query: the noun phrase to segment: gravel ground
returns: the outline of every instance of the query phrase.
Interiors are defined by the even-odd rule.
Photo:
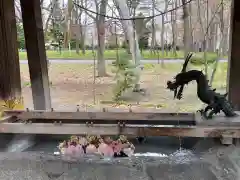
[[[26,152],[16,152],[12,153],[4,152],[0,153],[0,179],[9,180],[46,180],[50,179],[69,180],[153,180],[240,180],[239,172],[240,160],[239,162],[240,149],[237,145],[233,146],[222,146],[210,139],[204,139],[200,140],[187,138],[181,140],[182,151],[179,150],[179,138],[148,138],[145,143],[139,144],[135,141],[137,152],[143,156],[119,159],[102,159],[98,157],[87,157],[79,159],[71,159],[64,157],[54,156],[53,151],[60,139],[65,137],[54,137],[50,138],[45,136],[37,136],[35,139],[35,145],[27,149]],[[152,152],[158,153],[158,157],[149,156],[147,157],[141,153]],[[4,136],[2,141],[5,146],[12,137],[8,136]]]

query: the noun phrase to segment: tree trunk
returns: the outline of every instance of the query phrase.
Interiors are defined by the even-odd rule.
[[[208,42],[209,47],[208,45],[208,51],[213,52],[214,52],[214,35],[215,27],[215,23],[211,23],[209,31],[210,31],[209,38],[208,36],[209,44]]]
[[[128,33],[124,32],[125,39],[126,49],[127,54],[131,54],[131,53],[128,37],[127,39],[127,34]]]
[[[107,75],[106,70],[104,55],[105,45],[105,18],[106,17],[97,15],[97,23],[98,41],[97,58],[98,59],[97,64],[97,69],[98,77],[103,77]],[[106,13],[107,0],[101,0],[99,13],[103,15],[107,14]]]
[[[124,26],[124,20],[120,20],[120,22],[121,22],[124,34],[125,40],[126,49],[125,49],[127,53],[127,54],[131,54],[130,45],[129,44],[128,35],[127,28],[128,27]],[[113,2],[117,5],[116,6],[116,10],[117,9],[119,13],[121,10],[117,4],[116,3],[116,1]]]
[[[75,13],[75,25],[78,25],[79,26],[79,30],[76,34],[76,45],[75,49],[77,54],[79,54],[79,53],[80,49],[79,51],[80,39],[81,24],[81,14],[82,14],[81,10],[82,12],[81,8],[79,12],[79,8],[77,7],[76,6]],[[76,3],[79,4],[79,0],[77,0]],[[79,15],[79,19],[78,17]]]
[[[68,8],[66,12],[66,21],[65,19],[66,28],[64,32],[64,48],[68,48],[69,47],[69,43],[71,39],[71,34],[72,18],[72,14],[73,4],[73,0],[68,0]]]
[[[86,49],[85,49],[85,32],[83,32],[83,29],[81,29],[81,36],[80,37],[81,39],[80,39],[80,47],[81,47],[82,53],[84,55],[86,54]],[[85,31],[85,30],[84,31]]]
[[[155,22],[155,18],[152,19],[152,25],[151,23],[152,28],[152,32],[151,47],[151,53],[155,53],[153,54],[157,53],[155,52],[156,40],[156,35]],[[155,16],[155,7],[156,5],[155,0],[152,0],[152,16]]]
[[[177,56],[176,47],[176,11],[177,10],[171,12],[171,17],[172,33],[172,45],[173,53],[175,57]],[[177,7],[177,1],[174,2],[176,3],[172,3],[172,7],[173,9]]]
[[[204,53],[204,65],[205,75],[208,76],[208,66],[206,49],[207,47],[207,41],[208,43],[206,36],[208,35],[208,31],[206,31],[204,27],[205,27],[203,21],[202,22],[201,9],[203,8],[207,8],[205,7],[201,7],[201,5],[200,0],[197,0],[197,4],[198,10],[197,9],[198,16],[197,14],[199,22],[201,27],[202,35],[202,49]],[[208,27],[208,10],[207,11],[207,14],[206,23]],[[208,8],[208,4],[207,7]]]
[[[49,5],[48,8],[49,9],[51,9],[48,16],[46,21],[45,24],[44,32],[47,32],[49,24],[50,21],[53,14],[53,12],[56,2],[56,0],[52,0]]]
[[[224,23],[224,7],[223,0],[221,0],[221,9],[219,15],[220,23],[220,27],[221,35],[220,44],[218,49],[219,49],[217,56],[217,61],[215,63],[214,69],[213,69],[210,81],[210,85],[212,85],[216,72],[218,66],[219,60],[222,57],[222,53],[221,53],[223,49],[224,45],[224,32],[225,28]]]
[[[86,27],[88,18],[89,17],[85,16],[84,23],[84,28],[82,25],[80,30],[81,36],[80,43],[82,51],[82,54],[85,55],[86,51],[85,43],[86,31]],[[85,2],[84,2],[82,1],[84,0],[81,0],[81,4],[83,5],[85,3],[85,7],[87,5],[87,1],[89,0],[85,0]]]
[[[75,45],[76,54],[80,54],[80,47],[79,49],[80,44],[80,40],[78,39],[81,37],[77,37],[76,40],[76,47]]]
[[[14,4],[14,0],[10,0],[6,1],[1,1],[0,4],[0,72],[0,107],[1,105],[0,112],[1,117],[3,110],[8,110],[10,109],[3,106],[6,105],[5,100],[9,102],[14,99],[21,100],[15,105],[23,107],[23,104],[21,94],[21,84],[20,71],[18,51],[17,44],[17,31],[15,15]]]
[[[163,14],[162,17],[162,23],[161,38],[161,42],[162,56],[162,60],[161,63],[163,67],[164,65],[164,59],[163,61],[165,54],[165,43],[164,39],[165,31],[165,14]],[[164,10],[166,13],[168,6],[168,0],[165,0],[165,6]]]
[[[129,42],[130,50],[132,55],[132,59],[137,65],[140,64],[141,55],[140,50],[138,45],[136,47],[134,53],[134,43],[138,44],[138,41],[137,35],[135,32],[135,41],[133,38],[133,33],[134,31],[133,24],[132,20],[125,20],[123,21],[122,22],[123,27],[126,31],[127,37]],[[114,0],[116,5],[118,6],[118,10],[119,10],[120,17],[126,18],[130,18],[130,16],[127,4],[122,0]]]
[[[190,50],[189,45],[190,45],[189,40],[189,33],[190,35],[189,28],[189,16],[187,7],[184,5],[183,8],[183,12],[184,28],[183,42],[184,46],[184,55],[185,59]],[[186,0],[182,0],[182,4],[184,4],[186,3]]]
[[[193,40],[194,42],[193,38],[193,34],[192,21],[192,5],[190,2],[188,5],[189,14],[188,12],[189,24],[189,50],[192,51],[193,49],[193,43],[194,45]]]
[[[168,52],[169,50],[168,43],[167,39],[168,41],[168,32],[166,30],[165,35],[166,40],[165,43],[166,41],[165,45],[166,53],[166,57],[168,57]]]
[[[139,87],[138,82],[139,84],[140,76],[140,69],[139,64],[140,66],[141,55],[140,50],[138,44],[138,40],[137,33],[135,33],[135,39],[133,38],[134,30],[133,25],[133,21],[131,20],[124,20],[123,22],[122,20],[122,25],[125,30],[127,34],[127,37],[129,41],[130,50],[132,55],[132,59],[136,64],[138,66],[136,70],[137,71],[138,71],[136,79],[136,87]],[[126,1],[120,0],[114,0],[114,2],[118,8],[119,14],[121,18],[130,18],[130,15],[128,7]]]
[[[163,13],[162,18],[161,33],[161,44],[162,58],[164,58],[165,54],[164,45],[165,43],[164,38],[165,24],[164,26],[165,20],[164,19],[164,15]]]

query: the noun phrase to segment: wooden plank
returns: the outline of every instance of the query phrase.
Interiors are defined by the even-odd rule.
[[[240,128],[240,119],[236,120],[238,121],[233,121],[229,120],[228,122],[228,120],[216,121],[210,121],[212,120],[208,121],[204,121],[200,123],[198,123],[198,126],[226,126],[224,127],[231,126],[239,126]]]
[[[227,117],[222,114],[214,117],[213,118],[213,119],[208,120],[204,120],[197,124],[200,126],[240,126],[240,116],[232,117]],[[239,114],[238,110],[236,113]]]
[[[170,125],[174,126],[183,125],[187,125],[189,126],[196,125],[196,122],[193,120],[180,120],[182,121],[176,120],[153,120],[145,120],[147,119],[141,120],[135,120],[133,119],[129,120],[125,120],[107,119],[108,120],[102,119],[86,119],[88,120],[82,119],[60,119],[62,120],[56,119],[34,119],[30,120],[26,120],[26,122],[32,121],[30,122],[35,123],[50,123],[61,122],[62,124],[66,123],[71,124],[120,124],[118,123],[123,124],[142,125]],[[20,121],[22,121],[21,119]]]
[[[16,119],[12,116],[5,116],[1,118],[0,119],[0,123],[11,122]]]
[[[33,119],[37,119],[41,122],[51,123],[55,120],[58,121],[62,121],[62,123],[80,123],[82,120],[84,124],[88,120],[94,123],[103,123],[99,120],[104,120],[104,123],[116,123],[119,121],[123,121],[127,123],[138,124],[173,125],[196,125],[190,123],[196,123],[196,119],[200,117],[192,113],[167,113],[145,112],[67,112],[33,111],[13,111],[9,110],[4,112],[7,115],[16,116],[20,119],[25,119],[23,120],[29,119],[29,120]],[[229,118],[222,115],[219,115],[210,120],[202,120],[198,122],[198,126],[240,126],[240,116]]]
[[[240,44],[240,12],[238,8],[240,7],[240,1],[238,0],[232,0],[231,17],[230,24],[229,53],[228,73],[228,77],[227,90],[229,94],[229,99],[233,104],[236,110],[240,110],[240,98],[239,94],[240,90],[240,83],[239,79],[240,73],[239,68],[240,70],[240,60],[239,62],[240,56],[239,46]]]
[[[1,0],[0,3],[0,93],[1,91],[0,98],[0,105],[2,105],[2,99],[6,100],[14,97],[18,98],[21,97],[21,84],[20,71],[17,40],[17,35],[16,20],[15,15],[14,0]]]
[[[42,21],[42,17],[40,5],[40,0],[20,0],[22,14],[23,24],[24,30],[28,61],[32,92],[33,99],[34,109],[43,110],[51,108],[51,101],[49,84],[48,69],[46,54],[45,47],[43,27]]]
[[[16,116],[20,119],[53,119],[62,120],[66,119],[73,120],[98,120],[96,119],[105,120],[124,120],[128,121],[135,120],[154,120],[159,121],[163,120],[174,121],[182,121],[180,120],[189,121],[193,121],[194,119],[194,114],[192,113],[164,113],[142,112],[58,112],[36,111],[5,111],[6,116],[7,115],[11,115]]]
[[[83,135],[87,134],[108,135],[115,135],[122,134],[130,136],[171,136],[194,137],[221,137],[221,133],[222,134],[227,132],[231,134],[233,138],[240,138],[240,127],[231,127],[233,128],[225,127],[167,127],[145,127],[127,126],[121,129],[115,125],[99,125],[91,127],[87,127],[86,125],[72,124],[57,125],[49,124],[33,124],[11,123],[2,123],[0,126],[0,133],[33,134],[76,134]]]

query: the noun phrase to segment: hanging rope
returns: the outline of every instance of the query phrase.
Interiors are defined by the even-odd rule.
[[[103,16],[107,18],[119,20],[130,20],[145,19],[151,19],[155,17],[163,15],[168,13],[179,9],[183,7],[184,6],[185,6],[195,0],[190,0],[186,2],[185,3],[180,5],[177,7],[171,9],[167,11],[162,12],[153,16],[141,17],[137,17],[125,18],[121,18],[110,16],[103,14],[101,14],[97,12],[90,10],[90,9],[78,4],[79,3],[74,2],[72,3],[76,6],[84,10],[85,11],[92,13],[96,15]]]

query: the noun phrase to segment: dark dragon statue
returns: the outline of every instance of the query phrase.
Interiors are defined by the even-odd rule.
[[[198,70],[192,70],[186,71],[187,65],[190,60],[192,56],[192,54],[188,54],[183,65],[182,70],[182,71],[175,76],[174,81],[168,81],[167,84],[167,89],[169,89],[174,92],[174,99],[176,98],[180,100],[182,97],[184,86],[188,84],[188,83],[192,81],[196,81],[197,85],[197,95],[200,100],[207,105],[204,109],[198,110],[204,118],[208,119],[212,118],[214,114],[217,114],[223,111],[226,117],[234,117],[238,115],[234,112],[233,107],[226,97],[227,97],[227,93],[225,94],[221,94],[216,92],[216,89],[212,89],[210,85],[209,87],[209,82],[203,72]]]

